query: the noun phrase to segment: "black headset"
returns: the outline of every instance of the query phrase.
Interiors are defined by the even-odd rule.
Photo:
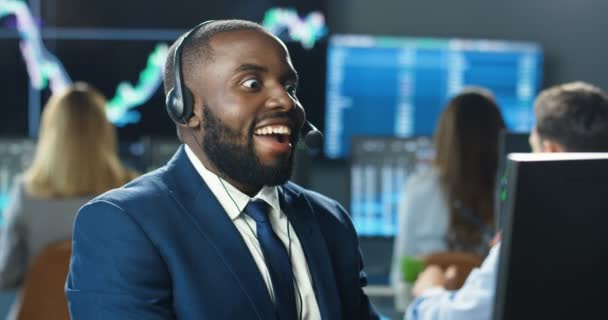
[[[201,23],[190,30],[180,37],[174,51],[173,63],[174,79],[174,87],[168,91],[165,102],[167,111],[171,119],[178,124],[186,124],[193,114],[193,110],[194,100],[192,92],[185,86],[183,78],[181,58],[184,45],[190,36],[202,27],[215,21],[216,20],[209,20]],[[323,136],[321,132],[313,125],[309,121],[305,121],[304,141],[309,150],[318,151],[322,144]]]
[[[175,122],[184,125],[193,114],[193,107],[194,101],[192,93],[184,84],[181,59],[183,49],[184,45],[190,36],[202,27],[210,23],[214,22],[214,20],[209,20],[201,23],[181,36],[175,48],[173,60],[174,82],[174,87],[167,92],[166,99],[166,109],[171,119]]]

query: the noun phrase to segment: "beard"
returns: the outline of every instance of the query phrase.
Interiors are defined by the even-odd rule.
[[[253,139],[253,133],[255,126],[255,121],[252,125],[247,136],[243,136],[240,132],[227,126],[210,110],[208,106],[204,105],[202,126],[204,133],[201,143],[201,147],[215,167],[224,175],[240,183],[256,187],[269,186],[274,186],[283,184],[291,177],[294,151],[282,157],[273,165],[264,165],[255,153]],[[293,134],[291,140],[295,150],[297,134]]]

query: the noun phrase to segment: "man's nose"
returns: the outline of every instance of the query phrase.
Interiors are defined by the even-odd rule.
[[[296,97],[291,95],[283,86],[278,85],[270,90],[270,95],[266,103],[267,108],[277,109],[286,112],[288,112],[295,108],[297,103],[296,101]]]

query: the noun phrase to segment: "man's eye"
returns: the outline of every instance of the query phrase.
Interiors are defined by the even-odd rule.
[[[245,81],[244,80],[243,85],[246,87],[250,89],[258,89],[261,87],[261,83],[259,80],[255,79],[249,79]]]

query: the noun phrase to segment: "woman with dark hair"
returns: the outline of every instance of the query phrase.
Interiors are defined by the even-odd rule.
[[[395,286],[401,282],[400,271],[400,259],[405,256],[418,257],[441,251],[461,251],[484,255],[488,249],[487,243],[493,237],[494,211],[494,192],[498,159],[497,144],[499,132],[505,125],[496,102],[487,90],[480,88],[473,88],[464,91],[450,100],[441,116],[434,136],[435,158],[430,170],[414,174],[408,180],[400,203],[399,216],[399,230],[395,242],[391,275],[391,283]]]
[[[534,104],[536,123],[529,138],[533,152],[551,153],[560,152],[608,152],[608,95],[604,90],[587,83],[575,82],[556,86],[543,90],[536,99]],[[412,290],[417,299],[412,302],[406,313],[405,319],[463,320],[478,319],[491,319],[493,314],[498,268],[501,248],[499,242],[492,248],[480,267],[471,272],[463,286],[458,290],[451,290],[445,287],[451,277],[444,269],[431,264],[419,275]],[[542,288],[528,287],[539,295],[545,294]],[[587,288],[587,283],[579,281],[581,293]],[[531,267],[530,272],[544,272]],[[591,310],[583,310],[588,314],[595,314]],[[574,310],[571,305],[565,312]],[[582,272],[587,271],[581,268]]]

